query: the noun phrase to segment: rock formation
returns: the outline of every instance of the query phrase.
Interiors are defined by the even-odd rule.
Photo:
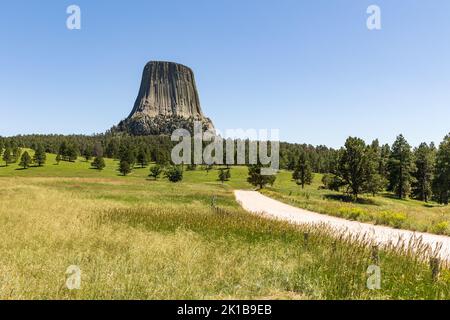
[[[192,132],[192,125],[194,120],[201,121],[205,129],[214,129],[212,121],[204,116],[201,107],[193,73],[191,69],[183,65],[171,62],[150,61],[144,68],[140,89],[132,111],[127,119],[123,120],[114,130],[119,131],[124,131],[134,135],[171,134],[176,128],[185,128]]]

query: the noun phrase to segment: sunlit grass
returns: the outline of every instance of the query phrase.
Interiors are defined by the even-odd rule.
[[[0,196],[0,299],[218,299],[222,298],[331,299],[413,298],[420,299],[450,298],[450,278],[447,271],[443,271],[439,281],[432,283],[430,267],[419,256],[386,250],[381,251],[382,289],[374,292],[366,288],[367,268],[371,263],[371,244],[364,240],[360,242],[345,237],[336,240],[336,235],[322,227],[299,227],[251,215],[241,210],[233,199],[232,189],[217,182],[205,184],[185,182],[177,185],[162,181],[116,177],[89,178],[53,177],[1,177],[2,190]],[[65,285],[66,278],[65,271],[69,265],[78,265],[82,271],[82,285],[80,290],[69,291]],[[210,208],[211,197],[216,196],[216,204],[227,209],[228,214],[220,214]],[[303,233],[308,233],[307,241]]]

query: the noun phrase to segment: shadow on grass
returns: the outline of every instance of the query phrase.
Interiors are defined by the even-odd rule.
[[[377,206],[379,205],[375,200],[366,198],[359,198],[355,200],[352,196],[347,195],[333,194],[328,194],[324,195],[324,199],[342,202],[357,203],[357,204],[372,205]]]

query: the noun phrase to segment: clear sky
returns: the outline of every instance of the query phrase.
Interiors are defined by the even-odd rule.
[[[162,1],[50,0],[44,1],[16,0],[1,3],[0,9],[0,136],[33,133],[85,133],[103,132],[127,116],[131,110],[138,91],[143,67],[149,60],[166,60],[186,64],[194,70],[204,113],[211,118],[219,129],[280,129],[281,141],[341,146],[348,135],[363,137],[368,141],[377,137],[383,142],[392,142],[397,134],[403,133],[413,146],[425,140],[440,142],[450,128],[450,0],[285,0],[275,1],[253,0],[166,0]],[[367,8],[371,3],[381,7],[382,31],[369,31],[366,26]],[[66,7],[75,3],[81,7],[81,30],[67,30],[66,25]]]

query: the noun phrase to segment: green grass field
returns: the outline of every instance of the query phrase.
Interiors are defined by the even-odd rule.
[[[247,169],[243,167],[233,168],[230,182],[223,184],[217,181],[217,171],[185,171],[184,182],[173,184],[163,179],[156,181],[147,178],[149,168],[135,169],[130,176],[122,177],[116,172],[117,162],[107,159],[105,171],[92,170],[88,163],[80,159],[74,163],[61,162],[58,166],[54,164],[54,155],[49,155],[45,167],[17,170],[16,164],[0,168],[1,187],[0,200],[0,299],[234,299],[450,299],[450,273],[444,268],[438,281],[432,281],[430,267],[421,255],[393,248],[381,250],[379,264],[382,274],[381,290],[369,290],[366,286],[368,265],[373,264],[371,244],[362,238],[359,242],[345,237],[337,237],[324,227],[293,226],[286,223],[268,220],[244,212],[235,202],[232,191],[236,188],[247,189],[252,187],[246,183]],[[307,195],[291,181],[287,172],[281,172],[275,186],[263,192],[300,206],[316,210],[322,205],[351,205],[323,197],[327,192],[318,190],[318,184],[306,188]],[[71,265],[78,265],[82,272],[81,290],[68,290],[65,285],[67,268]],[[446,210],[438,207],[430,208],[407,200],[406,209],[416,207],[434,219],[435,210]],[[401,204],[385,196],[374,199],[390,210],[397,210]],[[216,205],[225,210],[218,212],[210,206],[214,196]],[[354,206],[364,208],[377,205],[359,204]]]

